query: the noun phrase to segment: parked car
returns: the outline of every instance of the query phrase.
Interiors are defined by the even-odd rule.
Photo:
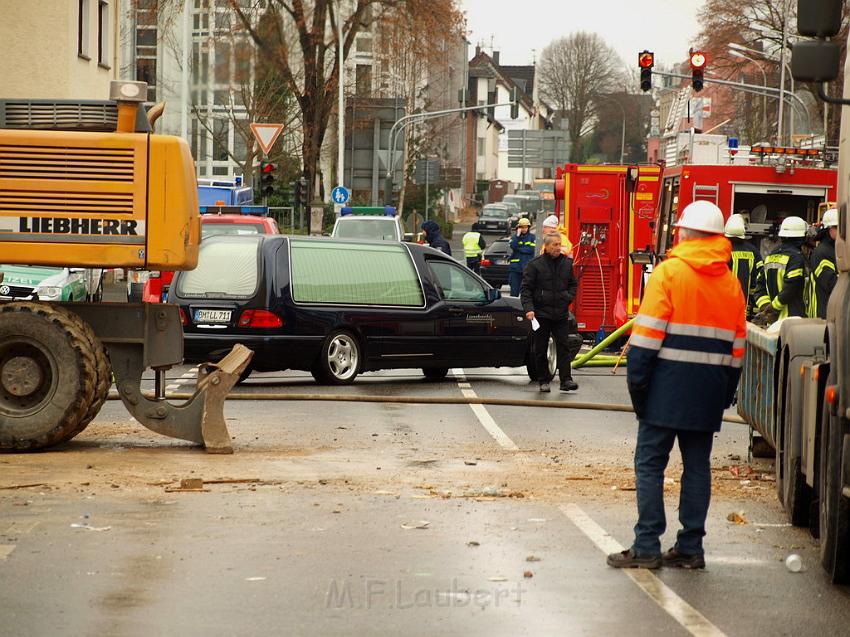
[[[518,221],[518,214],[512,215],[512,210],[505,204],[498,203],[496,204],[488,204],[483,207],[478,220],[472,224],[472,230],[483,234],[494,233],[501,235],[507,234],[511,228],[512,216]]]
[[[510,248],[510,236],[494,240],[491,244],[486,247],[481,262],[480,272],[482,277],[491,285],[497,288],[508,284],[508,272],[510,257],[512,252]]]
[[[341,212],[341,216],[336,220],[331,236],[336,238],[359,239],[374,239],[388,241],[402,241],[406,239],[402,222],[394,207],[376,208],[358,208],[344,207]]]
[[[530,327],[517,298],[505,297],[475,274],[441,252],[417,244],[274,236],[222,236],[203,240],[197,269],[176,274],[168,299],[179,306],[184,327],[184,357],[190,363],[220,359],[238,342],[256,351],[250,367],[257,371],[309,370],[319,382],[349,384],[362,372],[393,368],[421,368],[427,378],[442,379],[452,367],[516,367],[527,363]]]
[[[246,206],[237,207],[201,206],[201,228],[202,238],[220,235],[240,235],[279,234],[279,228],[275,219],[268,215],[268,209],[263,206]],[[143,285],[141,298],[143,302],[156,303],[164,301],[166,297],[174,275],[174,271],[154,271],[149,273]]]
[[[538,192],[531,190],[521,190],[511,195],[507,195],[503,200],[507,200],[517,204],[522,212],[526,214],[532,221],[535,220],[539,212],[543,209],[543,205],[541,197]]]
[[[101,301],[103,288],[101,269],[93,269],[58,267],[15,265],[0,265],[0,271],[3,275],[0,285],[0,299],[56,301]]]

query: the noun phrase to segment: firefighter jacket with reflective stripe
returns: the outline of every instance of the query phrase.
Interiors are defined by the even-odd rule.
[[[747,302],[748,309],[755,306],[756,296],[763,287],[763,280],[764,274],[762,257],[757,248],[747,241],[740,239],[731,239],[732,249],[732,256],[729,266],[738,279]]]
[[[480,257],[486,244],[482,234],[478,232],[471,231],[464,234],[462,240],[466,259]]]
[[[835,244],[834,240],[827,235],[819,244],[812,253],[811,261],[812,271],[810,277],[808,300],[808,315],[813,318],[826,318],[826,313],[829,297],[837,281],[836,267]]]
[[[536,239],[533,233],[528,232],[524,235],[514,234],[510,242],[510,247],[512,251],[510,258],[509,272],[522,273],[526,266],[535,257],[535,249]]]
[[[764,286],[756,302],[757,308],[762,309],[768,302],[778,311],[780,320],[790,316],[806,317],[805,300],[805,286],[808,275],[808,264],[800,249],[792,242],[784,241],[781,245],[764,260]]]
[[[719,431],[724,411],[732,402],[740,375],[746,340],[746,303],[738,280],[728,268],[731,252],[730,242],[724,236],[683,241],[668,253],[668,258],[656,267],[650,278],[633,328],[628,355],[627,383],[638,420],[652,425],[690,431]]]

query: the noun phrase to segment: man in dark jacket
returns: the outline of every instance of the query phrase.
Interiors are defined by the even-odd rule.
[[[832,291],[837,281],[836,266],[835,243],[838,227],[838,212],[833,208],[825,211],[822,222],[823,228],[821,241],[812,253],[811,264],[812,269],[808,302],[808,315],[813,318],[825,319],[828,301]]]
[[[425,234],[426,240],[431,247],[439,250],[451,256],[451,248],[449,243],[442,235],[439,225],[434,220],[428,220],[423,223],[421,227]]]
[[[562,239],[559,233],[544,236],[544,253],[530,261],[523,272],[521,291],[521,301],[528,320],[532,321],[533,337],[533,346],[540,392],[550,392],[547,353],[550,333],[554,339],[557,349],[558,369],[561,391],[578,390],[578,385],[571,377],[571,362],[578,350],[572,346],[575,337],[571,335],[569,307],[576,295],[578,283],[572,268],[572,260],[562,254]]]

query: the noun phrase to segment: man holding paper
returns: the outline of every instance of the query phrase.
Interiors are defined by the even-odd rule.
[[[547,351],[550,335],[554,338],[557,350],[557,362],[561,391],[578,390],[578,385],[571,377],[571,362],[578,350],[574,343],[577,337],[571,336],[569,307],[576,295],[578,283],[573,271],[571,259],[562,254],[562,239],[560,234],[554,233],[544,236],[544,253],[529,262],[523,273],[520,298],[527,317],[532,323],[534,352],[540,392],[550,392],[550,379],[548,371]]]

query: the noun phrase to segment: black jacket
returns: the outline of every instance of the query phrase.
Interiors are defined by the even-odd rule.
[[[811,261],[812,273],[812,288],[809,300],[809,315],[816,318],[826,318],[826,310],[830,295],[837,281],[836,266],[835,243],[827,234],[821,241],[812,253]]]
[[[544,253],[530,261],[524,269],[520,296],[524,312],[534,311],[537,318],[552,319],[566,319],[569,314],[569,306],[576,297],[578,282],[573,271],[573,259],[560,255],[554,259]]]
[[[451,247],[449,243],[442,235],[438,224],[432,220],[428,220],[422,224],[422,228],[426,235],[426,240],[431,247],[451,256]]]

